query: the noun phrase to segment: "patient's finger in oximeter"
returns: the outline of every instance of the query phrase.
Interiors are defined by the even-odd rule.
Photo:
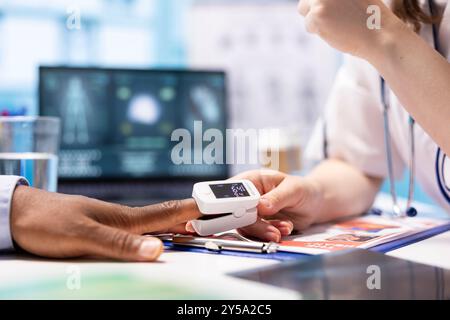
[[[247,226],[256,222],[257,216],[257,212],[256,208],[260,198],[260,194],[251,181],[247,180],[200,182],[194,185],[192,196],[196,201],[200,211],[204,216],[200,219],[192,221],[192,225],[195,231],[200,235],[209,235]]]

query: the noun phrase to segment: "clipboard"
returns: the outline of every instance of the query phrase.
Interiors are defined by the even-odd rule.
[[[288,261],[302,259],[306,259],[310,257],[310,255],[298,253],[282,252],[281,251],[273,253],[257,253],[241,251],[233,250],[223,250],[219,252],[209,250],[205,248],[192,247],[182,246],[184,247],[174,245],[171,241],[165,240],[163,241],[165,249],[169,250],[200,253],[207,254],[212,254],[228,256],[232,256],[250,258],[267,259],[271,260]]]
[[[312,255],[301,253],[296,253],[273,250],[264,250],[263,244],[270,248],[271,243],[266,243],[256,242],[261,246],[261,250],[253,252],[244,248],[240,248],[238,244],[243,242],[241,241],[234,241],[237,245],[233,248],[229,247],[221,248],[206,245],[206,243],[212,239],[204,239],[203,241],[204,245],[199,244],[194,246],[188,244],[182,245],[175,243],[167,238],[166,239],[162,238],[166,249],[176,251],[194,252],[198,253],[217,254],[250,258],[267,259],[283,261],[306,259]],[[377,245],[366,250],[382,253],[386,253],[432,237],[450,230],[450,219],[448,223],[401,238]],[[224,240],[217,239],[219,242]]]

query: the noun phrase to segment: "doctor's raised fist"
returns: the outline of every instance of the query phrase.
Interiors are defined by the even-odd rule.
[[[331,46],[340,51],[364,58],[368,58],[373,54],[372,50],[385,40],[385,36],[389,35],[389,31],[404,25],[381,0],[299,0],[298,10],[301,15],[305,17],[306,29],[310,32],[318,35]]]

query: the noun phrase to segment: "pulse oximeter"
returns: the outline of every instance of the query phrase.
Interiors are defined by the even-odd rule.
[[[196,220],[191,221],[193,227],[197,234],[204,236],[210,235],[250,225],[256,222],[257,218],[257,206],[260,198],[260,194],[252,182],[248,180],[227,180],[223,181],[201,182],[194,185],[192,194],[203,217]]]

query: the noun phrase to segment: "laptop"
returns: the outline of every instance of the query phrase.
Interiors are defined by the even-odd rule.
[[[196,150],[201,152],[209,142],[202,142],[203,133],[211,127],[225,133],[227,126],[226,85],[226,74],[221,71],[171,70],[162,69],[146,70],[129,69],[54,67],[43,66],[39,70],[39,113],[43,116],[55,116],[60,118],[62,127],[59,160],[59,193],[79,194],[104,200],[136,205],[172,199],[190,197],[194,182],[209,180],[221,180],[228,177],[230,168],[225,164],[209,164],[185,161],[181,164],[173,159],[174,147],[185,141],[192,150],[182,150],[194,154]],[[190,135],[190,144],[177,135],[171,135],[178,129]]]

